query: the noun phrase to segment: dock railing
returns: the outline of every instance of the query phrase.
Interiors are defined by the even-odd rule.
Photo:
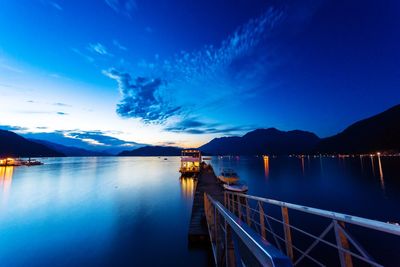
[[[204,205],[210,239],[214,256],[215,266],[225,266],[229,267],[236,266],[268,266],[273,267],[277,266],[281,267],[292,266],[290,259],[272,245],[267,242],[245,223],[239,220],[237,216],[224,207],[221,203],[215,200],[204,192]]]
[[[290,258],[293,266],[383,266],[365,250],[366,243],[372,251],[382,250],[381,245],[396,241],[399,245],[400,226],[392,224],[334,212],[254,196],[236,193],[225,192],[224,199],[226,209],[237,218],[237,222],[245,225],[270,245],[275,247]],[[391,259],[391,264],[400,263],[400,257]],[[376,236],[380,241],[371,243],[368,239]],[[362,247],[360,240],[367,241]],[[386,241],[382,241],[382,235],[385,235]],[[291,216],[289,221],[289,211]]]

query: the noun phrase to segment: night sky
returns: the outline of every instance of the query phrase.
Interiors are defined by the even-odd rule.
[[[314,132],[321,138],[337,133],[353,122],[380,112],[400,102],[400,1],[339,1],[317,1],[179,0],[100,0],[96,1],[26,0],[2,0],[0,5],[0,127],[33,137],[71,144],[77,140],[95,146],[110,146],[112,142],[190,146],[198,146],[217,136],[239,135],[256,128],[275,127],[282,130],[302,129]]]

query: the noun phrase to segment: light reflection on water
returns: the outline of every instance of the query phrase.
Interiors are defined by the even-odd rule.
[[[89,158],[52,158],[44,160],[46,164],[42,166],[0,168],[0,261],[2,266],[145,266],[163,265],[184,266],[207,266],[207,257],[204,252],[187,250],[187,233],[195,183],[193,179],[179,179],[179,157],[170,157],[166,160],[158,158],[93,157]],[[386,221],[400,222],[400,187],[399,174],[400,158],[374,157],[353,158],[306,158],[292,158],[282,157],[265,159],[253,157],[227,158],[219,159],[214,157],[211,161],[216,171],[223,167],[234,168],[249,187],[250,194]]]
[[[2,196],[1,203],[2,205],[6,205],[8,201],[8,197],[12,182],[12,178],[14,170],[14,167],[12,166],[5,166],[7,167],[1,166],[0,169],[0,189],[2,192]]]
[[[183,197],[187,200],[193,200],[195,185],[196,185],[196,181],[192,178],[181,177],[180,180],[181,184],[181,188]]]
[[[269,158],[268,156],[264,156],[263,158],[264,162],[264,167],[265,177],[268,178],[269,174]]]
[[[400,182],[398,174],[400,170],[400,157],[386,157],[374,155],[362,157],[307,157],[307,163],[304,157],[283,157],[271,158],[267,161],[261,157],[242,157],[239,164],[234,160],[227,158],[214,158],[212,162],[216,171],[224,167],[234,168],[242,179],[250,186],[248,194],[252,194],[284,201],[342,212],[384,221],[395,221],[400,222]],[[268,175],[268,179],[259,179]]]
[[[206,266],[207,258],[205,251],[188,251],[187,236],[191,206],[190,194],[193,190],[193,183],[189,181],[184,192],[179,181],[179,157],[171,157],[167,160],[155,158],[92,157],[94,158],[55,158],[43,159],[46,165],[29,167],[16,167],[13,172],[8,169],[0,169],[0,233],[0,266],[157,266],[162,265],[187,266],[187,261],[196,266]]]

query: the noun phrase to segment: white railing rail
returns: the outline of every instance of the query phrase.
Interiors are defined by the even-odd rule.
[[[400,236],[400,226],[396,225],[335,212],[298,205],[275,200],[237,193],[225,192],[224,199],[224,204],[227,209],[238,217],[240,221],[245,223],[254,230],[265,240],[273,244],[277,248],[287,255],[295,266],[300,265],[309,266],[313,265],[320,266],[332,265],[332,257],[320,257],[324,254],[319,247],[324,246],[339,255],[333,259],[339,261],[340,266],[353,266],[353,262],[367,264],[373,266],[383,266],[373,259],[353,236],[349,233],[349,229],[352,225],[360,227],[364,230],[373,230],[397,236]],[[290,210],[299,212],[304,215],[314,215],[313,220],[317,217],[321,220],[327,221],[327,224],[322,231],[316,233],[312,231],[306,226],[307,230],[291,223],[289,219],[289,212]],[[271,212],[267,204],[277,207],[280,211],[278,215]],[[317,248],[321,250],[315,255],[311,255]],[[303,242],[305,238],[311,239],[313,242]],[[292,236],[296,234],[296,243],[294,243]]]
[[[292,264],[289,258],[263,239],[252,229],[245,223],[241,222],[238,217],[224,207],[224,205],[217,201],[207,194],[204,194],[204,201],[205,213],[216,266],[257,266],[280,267],[290,267]]]

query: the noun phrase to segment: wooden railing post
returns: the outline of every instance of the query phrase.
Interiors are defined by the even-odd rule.
[[[231,203],[230,208],[231,206],[231,212],[234,213],[235,213],[235,207],[234,200],[234,196],[235,195],[231,194]]]
[[[242,219],[241,208],[241,197],[237,196],[238,206],[237,204],[238,208],[237,206],[238,212],[238,216],[240,221]]]
[[[250,215],[251,217],[250,209],[249,205],[248,200],[249,199],[245,198],[246,212],[246,217],[247,223],[251,228],[251,219]]]
[[[228,193],[224,192],[224,206],[227,207],[227,194]]]
[[[227,209],[230,210],[230,194],[228,193],[226,193],[227,197]]]
[[[293,250],[292,241],[290,225],[288,212],[288,208],[284,206],[281,207],[283,222],[284,232],[286,244],[286,252],[288,257],[289,257],[292,261],[294,257]]]
[[[232,230],[230,226],[225,220],[225,249],[226,265],[224,266],[230,267],[234,267],[236,266],[236,262],[234,245],[232,233]]]
[[[351,267],[353,266],[352,261],[351,254],[347,253],[339,249],[341,249],[349,250],[350,248],[349,243],[342,229],[340,229],[340,225],[344,230],[345,224],[344,226],[344,222],[339,222],[335,220],[332,222],[334,223],[334,227],[337,245],[338,246],[338,250],[340,261],[342,267]]]
[[[262,237],[266,240],[266,234],[265,223],[264,210],[262,204],[262,202],[258,201],[259,211],[260,228],[260,233]]]

